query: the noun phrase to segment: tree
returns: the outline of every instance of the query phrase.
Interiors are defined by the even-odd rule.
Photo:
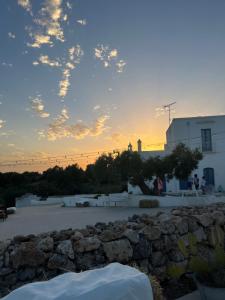
[[[180,180],[187,180],[188,178],[194,170],[198,168],[199,161],[203,159],[203,155],[202,154],[198,149],[192,150],[188,148],[188,147],[181,143],[181,144],[177,145],[175,149],[173,151],[167,158],[168,164],[170,165],[170,169],[169,173],[170,177],[175,177]]]

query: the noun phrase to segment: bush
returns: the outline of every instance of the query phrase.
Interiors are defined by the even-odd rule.
[[[157,200],[140,200],[139,203],[139,207],[142,208],[155,208],[159,207],[159,201]]]

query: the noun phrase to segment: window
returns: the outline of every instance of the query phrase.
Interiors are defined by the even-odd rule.
[[[204,152],[208,152],[212,151],[212,142],[211,129],[203,129],[201,130],[202,146],[202,151]]]

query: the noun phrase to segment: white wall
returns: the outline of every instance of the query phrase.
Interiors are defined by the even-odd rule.
[[[167,131],[167,138],[166,151],[169,152],[179,143],[181,142],[185,144],[192,149],[199,148],[197,149],[202,150],[201,139],[201,129],[206,129],[210,128],[212,135],[212,152],[208,153],[203,153],[203,160],[199,164],[199,169],[192,173],[197,173],[200,179],[203,175],[203,168],[213,168],[215,173],[215,186],[216,190],[221,185],[225,191],[225,116],[210,116],[208,117],[184,118],[178,119],[174,119],[171,125]]]

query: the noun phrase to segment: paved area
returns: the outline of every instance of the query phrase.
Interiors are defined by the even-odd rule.
[[[87,225],[93,225],[98,222],[108,222],[118,220],[123,220],[135,214],[141,214],[146,213],[154,215],[159,211],[171,211],[167,208],[163,208],[147,209],[122,207],[96,207],[84,208],[60,207],[58,204],[53,206],[28,207],[18,208],[15,215],[9,215],[8,219],[4,222],[0,221],[0,240],[14,237],[16,235],[22,235],[35,234],[55,230],[59,230],[69,228],[83,228]]]

